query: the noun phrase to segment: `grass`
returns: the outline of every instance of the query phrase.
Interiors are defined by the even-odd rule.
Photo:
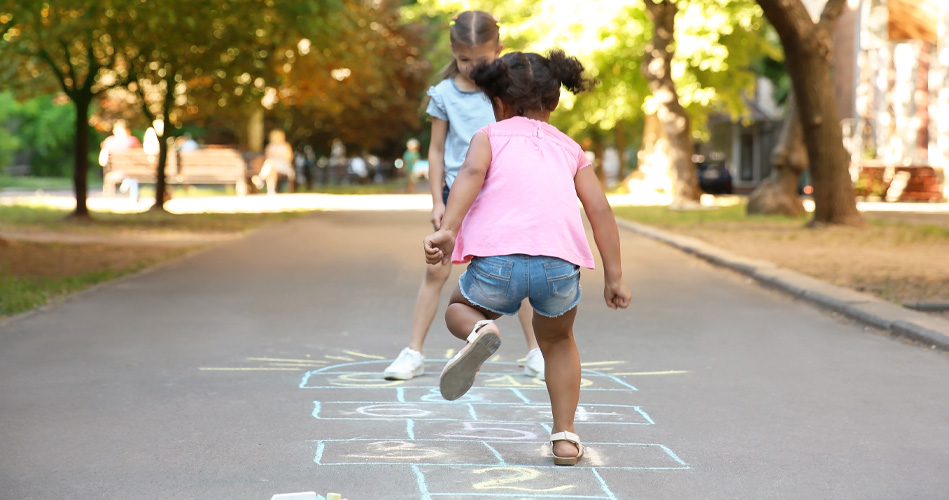
[[[621,217],[637,222],[669,228],[694,226],[707,224],[738,223],[760,223],[787,226],[803,226],[806,220],[780,216],[750,216],[746,214],[744,203],[728,206],[696,210],[672,210],[663,206],[622,206],[614,207],[613,210],[617,217]]]
[[[615,216],[665,229],[687,232],[694,230],[721,230],[725,237],[728,231],[740,231],[748,233],[763,232],[778,233],[787,239],[798,239],[805,238],[809,235],[829,232],[805,227],[810,217],[795,218],[773,215],[747,215],[745,203],[713,209],[675,211],[663,206],[621,206],[613,208]],[[863,234],[864,238],[871,240],[884,237],[896,243],[913,244],[911,243],[949,240],[949,225],[930,223],[916,219],[898,220],[889,215],[868,213],[864,215],[868,223],[868,228],[852,230]],[[846,232],[850,229],[838,228]],[[828,228],[830,232],[836,229]]]
[[[99,283],[112,280],[126,274],[134,272],[146,267],[147,262],[143,262],[139,265],[120,270],[104,269],[96,270],[74,276],[52,278],[48,277],[21,277],[11,275],[5,272],[0,275],[0,319],[6,316],[10,316],[38,308],[64,296],[69,295]]]
[[[664,207],[613,207],[617,217],[641,223],[698,239],[738,255],[773,262],[778,265],[834,284],[866,292],[896,303],[919,301],[949,302],[949,262],[945,257],[949,242],[949,216],[902,213],[863,213],[868,225],[862,228],[838,227],[807,228],[808,217],[746,216],[744,203],[712,210],[674,211]]]
[[[36,206],[20,205],[4,206],[0,204],[0,227],[32,227],[55,231],[69,230],[78,232],[139,231],[229,232],[243,232],[266,224],[285,221],[299,216],[307,212],[203,214],[175,214],[159,212],[127,213],[91,212],[92,221],[88,223],[77,223],[66,218],[70,211],[56,208]]]
[[[0,318],[34,309],[86,288],[151,266],[197,248],[192,242],[178,246],[130,246],[126,244],[82,244],[21,242],[0,240]],[[0,206],[0,229],[30,232],[53,232],[62,234],[65,242],[67,234],[165,233],[172,232],[197,233],[237,233],[301,216],[307,212],[218,214],[192,214],[178,215],[156,212],[134,214],[92,213],[92,222],[80,223],[66,218],[70,211],[53,208],[17,205]]]
[[[45,177],[23,176],[12,176],[0,174],[0,190],[5,189],[40,190],[46,191],[65,190],[69,190],[73,189],[73,181],[71,177]],[[88,179],[89,189],[101,189],[103,183],[96,172],[90,172]]]

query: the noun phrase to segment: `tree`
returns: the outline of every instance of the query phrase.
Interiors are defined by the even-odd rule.
[[[116,62],[109,26],[111,22],[110,16],[125,7],[120,0],[78,0],[66,3],[15,2],[0,7],[0,54],[6,63],[18,68],[17,80],[22,83],[29,82],[33,85],[32,91],[49,92],[46,82],[54,82],[69,98],[75,107],[75,152],[73,172],[76,207],[71,216],[82,219],[89,218],[87,203],[87,176],[89,168],[89,111],[95,97],[115,84],[111,71]]]
[[[792,90],[788,96],[786,116],[780,132],[778,142],[771,154],[772,172],[748,197],[747,214],[776,214],[797,217],[805,213],[803,203],[797,192],[801,176],[807,167],[807,149],[805,145],[800,113]],[[828,1],[825,5],[820,18],[819,25],[828,32],[832,31],[837,18],[841,12],[843,2]]]
[[[803,138],[803,130],[793,92],[787,97],[787,114],[780,130],[777,143],[771,153],[772,172],[749,196],[746,210],[748,214],[777,214],[793,217],[802,216],[805,212],[802,200],[797,194],[800,178],[807,166],[807,151]]]
[[[611,132],[621,121],[629,132],[644,130],[645,116],[658,108],[641,67],[644,52],[652,37],[652,30],[644,2],[601,1],[597,2],[561,2],[554,0],[494,0],[481,2],[478,6],[501,17],[501,39],[507,50],[543,51],[557,46],[578,57],[600,82],[595,91],[577,96],[564,95],[558,112],[550,120],[574,138],[615,136]],[[705,126],[709,114],[723,112],[735,119],[748,113],[744,97],[754,89],[755,79],[751,64],[765,55],[780,57],[779,49],[767,36],[770,30],[755,0],[678,0],[679,12],[674,28],[675,49],[669,71],[679,102],[692,123],[691,136],[701,138],[707,134]],[[454,13],[468,6],[456,0],[419,0],[419,6],[446,14]],[[451,55],[443,54],[440,65]]]
[[[156,168],[156,200],[152,210],[164,211],[166,186],[164,173],[168,152],[168,139],[187,116],[215,112],[236,101],[235,108],[244,113],[240,121],[246,121],[255,108],[260,109],[262,99],[279,87],[288,65],[292,64],[301,41],[308,37],[325,38],[323,27],[333,25],[326,21],[333,0],[301,2],[256,2],[240,3],[218,0],[197,11],[189,0],[166,0],[160,9],[131,9],[120,13],[116,23],[124,67],[123,82],[140,97],[143,111],[150,123],[160,119],[164,126],[158,131],[160,148]],[[175,37],[167,36],[173,30]]]
[[[845,148],[830,75],[832,44],[827,24],[813,22],[801,0],[757,0],[781,39],[801,122],[814,189],[815,210],[811,225],[862,225],[864,221],[857,209],[852,185],[848,170],[849,156]],[[824,12],[842,9],[845,0],[829,0]]]
[[[699,202],[700,192],[695,166],[692,160],[694,145],[692,137],[691,119],[679,101],[671,70],[671,63],[675,50],[675,18],[679,8],[674,0],[644,0],[648,17],[653,24],[653,36],[643,55],[642,70],[647,79],[657,106],[656,113],[669,144],[669,161],[673,184],[673,207]]]
[[[421,24],[408,22],[400,16],[401,2],[392,0],[371,3],[360,0],[343,0],[341,14],[333,25],[336,32],[333,43],[311,47],[296,57],[277,92],[279,97],[272,114],[286,124],[292,142],[313,144],[319,150],[327,151],[333,140],[338,139],[358,150],[385,150],[399,154],[404,147],[405,131],[419,128],[419,105],[432,65],[420,54],[424,43]]]

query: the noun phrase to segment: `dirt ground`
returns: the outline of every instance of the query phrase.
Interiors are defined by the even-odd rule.
[[[925,238],[900,226],[875,227],[867,230],[840,228],[813,230],[767,227],[749,228],[747,223],[737,223],[729,225],[710,227],[693,227],[678,232],[698,238],[739,255],[773,262],[778,265],[834,284],[859,290],[896,303],[925,302],[949,302],[949,244],[945,238]]]
[[[124,244],[44,242],[10,240],[0,239],[0,269],[6,274],[23,278],[41,277],[46,278],[64,278],[81,276],[88,273],[106,270],[120,272],[145,266],[179,255],[193,248],[193,245],[184,245]]]

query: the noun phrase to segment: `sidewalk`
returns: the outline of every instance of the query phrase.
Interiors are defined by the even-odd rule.
[[[602,270],[580,273],[584,293],[577,314],[576,338],[582,357],[582,388],[576,426],[588,453],[576,467],[553,466],[546,441],[551,432],[549,401],[543,381],[523,374],[524,341],[516,318],[499,320],[504,341],[463,400],[447,402],[438,395],[438,376],[446,361],[463,343],[447,333],[440,317],[425,342],[426,374],[410,381],[386,381],[381,372],[407,342],[413,308],[424,266],[418,240],[428,231],[426,211],[320,211],[271,225],[145,273],[114,281],[32,315],[0,324],[0,483],[7,498],[227,498],[257,500],[296,491],[338,492],[350,499],[432,500],[494,498],[678,499],[731,500],[738,498],[942,498],[949,487],[944,443],[949,442],[946,356],[828,313],[634,232],[621,230],[624,273],[634,297],[628,309],[616,312],[604,306]],[[444,287],[441,311],[451,290]],[[452,269],[452,283],[464,268]]]

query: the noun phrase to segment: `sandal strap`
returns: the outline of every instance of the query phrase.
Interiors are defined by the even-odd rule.
[[[495,322],[492,320],[482,320],[475,323],[471,333],[467,338],[467,342],[472,343],[477,339],[480,334],[478,332],[482,327],[489,324],[493,324]]]
[[[579,446],[581,446],[580,438],[577,434],[567,431],[562,431],[560,432],[551,434],[550,437],[551,442],[562,440],[570,442]]]

